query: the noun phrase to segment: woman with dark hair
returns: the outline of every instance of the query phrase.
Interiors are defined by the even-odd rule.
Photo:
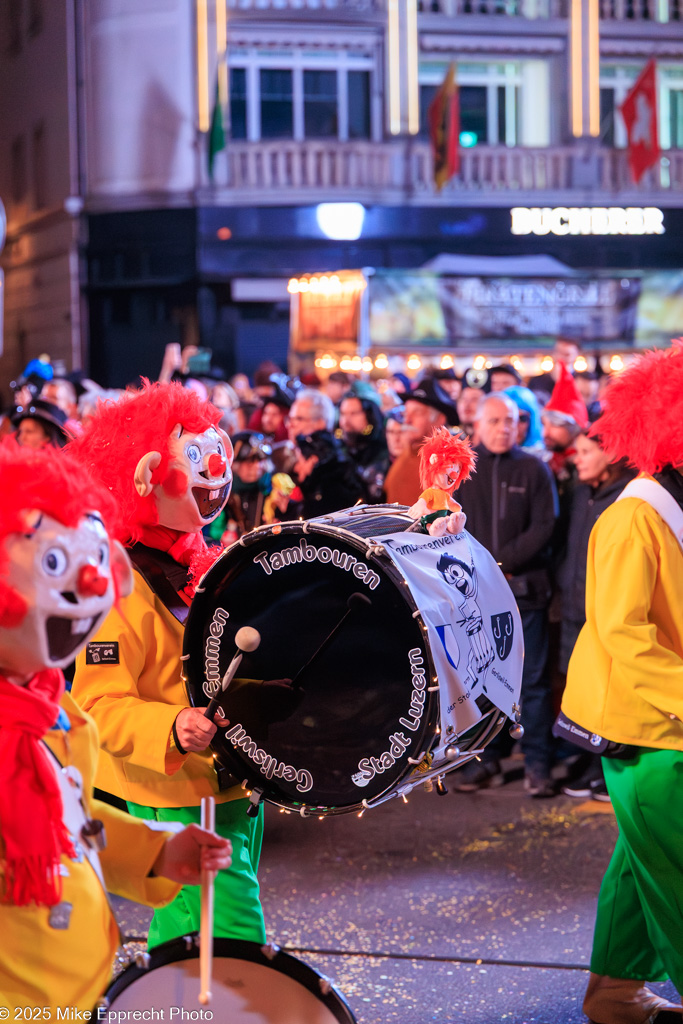
[[[59,448],[64,447],[68,440],[65,428],[68,416],[57,406],[42,399],[35,399],[24,406],[18,406],[12,416],[12,421],[16,427],[15,437],[19,446],[35,449],[41,449],[48,446]]]
[[[389,465],[389,458],[384,433],[384,420],[379,403],[375,398],[363,392],[354,385],[350,393],[343,397],[340,404],[338,436],[364,482],[370,502],[377,503],[383,501],[383,484]]]
[[[599,434],[590,437],[588,431],[579,433],[574,443],[576,451],[573,460],[577,469],[578,483],[573,495],[569,521],[569,529],[565,557],[558,571],[558,579],[562,600],[562,610],[559,669],[565,676],[574,646],[585,621],[585,599],[588,544],[591,531],[600,516],[618,497],[628,482],[635,477],[636,471],[627,466],[625,460],[613,461],[602,446]],[[609,802],[599,755],[588,755],[580,762],[583,770],[579,778],[564,785],[561,790],[567,795],[582,798],[591,797],[600,801]],[[588,417],[599,426],[600,407],[593,407]]]
[[[405,446],[405,435],[403,429],[403,405],[390,411],[386,418],[384,431],[389,460],[389,464],[393,463],[397,457],[401,454]]]

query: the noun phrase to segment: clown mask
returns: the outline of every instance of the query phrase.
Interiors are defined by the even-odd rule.
[[[434,481],[433,486],[449,493],[453,491],[457,484],[461,470],[461,464],[456,461],[451,464],[446,466],[440,471],[435,473],[433,479]],[[436,456],[432,455],[430,459],[430,465],[434,465],[438,461]]]
[[[2,580],[5,592],[13,597],[0,618],[0,667],[11,680],[22,682],[44,668],[62,668],[69,664],[94,633],[111,608],[117,594],[125,596],[132,591],[132,573],[126,553],[118,542],[110,541],[98,512],[85,514],[76,527],[68,527],[41,511],[25,511],[26,533],[10,534],[4,544]]]
[[[154,496],[159,525],[185,533],[197,532],[217,518],[228,500],[232,479],[231,467],[232,445],[226,433],[219,428],[211,427],[199,435],[186,430],[178,423],[170,434],[169,445],[170,459],[164,479],[157,478],[162,455],[158,452],[149,452],[140,459],[135,474],[135,485],[141,497]]]

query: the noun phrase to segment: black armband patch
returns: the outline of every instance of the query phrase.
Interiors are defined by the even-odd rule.
[[[119,644],[116,640],[115,642],[92,642],[87,644],[86,649],[86,665],[105,665],[114,664],[118,665],[120,663],[119,654]]]

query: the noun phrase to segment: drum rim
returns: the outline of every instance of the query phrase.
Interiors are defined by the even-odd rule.
[[[356,1024],[356,1020],[347,1001],[334,982],[297,957],[276,946],[271,947],[275,954],[271,956],[267,945],[245,940],[213,936],[213,958],[242,960],[273,969],[300,984],[320,1000],[335,1017],[339,1024]],[[153,947],[146,955],[151,959],[148,966],[140,966],[133,962],[111,983],[94,1009],[94,1014],[107,1001],[107,1007],[135,981],[157,969],[179,961],[199,959],[199,936],[195,934],[179,937]],[[319,984],[321,980],[328,980],[330,987],[328,993],[323,993]]]
[[[381,535],[375,545],[371,545],[368,540],[343,527],[334,525],[333,520],[342,515],[368,516],[377,506],[359,505],[310,520],[292,520],[281,523],[263,525],[245,535],[223,551],[202,577],[196,589],[196,596],[190,607],[183,637],[182,678],[191,707],[206,707],[195,703],[184,666],[190,657],[189,645],[193,624],[205,599],[206,581],[224,560],[237,553],[237,548],[247,548],[266,536],[288,533],[319,534],[325,536],[342,536],[343,540],[368,555],[368,549],[381,544]],[[404,782],[417,767],[406,762],[403,773],[368,801],[362,798],[353,804],[319,805],[302,802],[286,801],[269,796],[256,784],[261,781],[252,771],[249,779],[236,777],[232,764],[225,765],[247,795],[258,789],[264,801],[284,810],[306,817],[318,815],[327,816],[351,813],[361,813],[369,805],[384,801],[391,795],[399,795]],[[429,681],[434,680],[436,675],[427,628],[415,601],[408,581],[395,563],[386,554],[373,556],[382,560],[382,568],[403,598],[421,633],[423,652],[427,660]],[[429,747],[419,753],[428,753],[432,748],[440,724],[437,701],[433,700],[433,694],[428,692],[429,710],[435,732]],[[383,511],[383,505],[378,508],[377,514],[394,515],[404,521],[411,518],[407,514],[407,506],[391,506],[392,512]],[[215,749],[213,740],[209,747],[219,757],[223,749]]]

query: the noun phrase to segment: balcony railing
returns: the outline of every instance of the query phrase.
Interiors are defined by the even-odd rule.
[[[295,11],[304,10],[325,12],[326,11],[338,11],[354,13],[373,13],[387,11],[387,0],[227,0],[228,9],[239,11],[259,11],[263,10],[276,11]]]
[[[560,18],[567,17],[569,0],[417,0],[419,13],[445,15],[449,17],[459,17],[471,15],[502,16],[511,16],[531,18]]]
[[[625,150],[598,148],[587,156],[576,146],[539,148],[479,146],[461,151],[459,172],[438,194],[434,188],[431,149],[426,142],[414,140],[387,143],[316,141],[294,142],[228,142],[226,159],[216,168],[215,187],[229,189],[235,196],[270,201],[306,202],[326,196],[381,201],[448,203],[467,194],[473,200],[498,199],[502,193],[531,196],[533,205],[538,205],[539,195],[560,197],[560,201],[593,194],[592,205],[601,193],[606,203],[617,194],[643,196],[683,189],[683,151],[669,151],[662,159],[660,165],[645,174],[637,186],[631,182]]]
[[[469,15],[512,16],[527,18],[566,18],[569,12],[570,0],[418,0],[418,10],[424,14],[438,14],[450,17],[461,17]],[[613,21],[678,22],[683,21],[683,0],[599,0],[599,11],[601,19]]]
[[[422,14],[437,14],[452,18],[475,15],[496,17],[505,16],[538,19],[555,19],[568,17],[571,0],[417,0],[418,11]],[[236,12],[280,11],[341,12],[363,14],[373,14],[387,12],[387,0],[227,0],[229,9]],[[683,21],[683,0],[599,0],[599,11],[601,19],[620,22],[674,23]]]

